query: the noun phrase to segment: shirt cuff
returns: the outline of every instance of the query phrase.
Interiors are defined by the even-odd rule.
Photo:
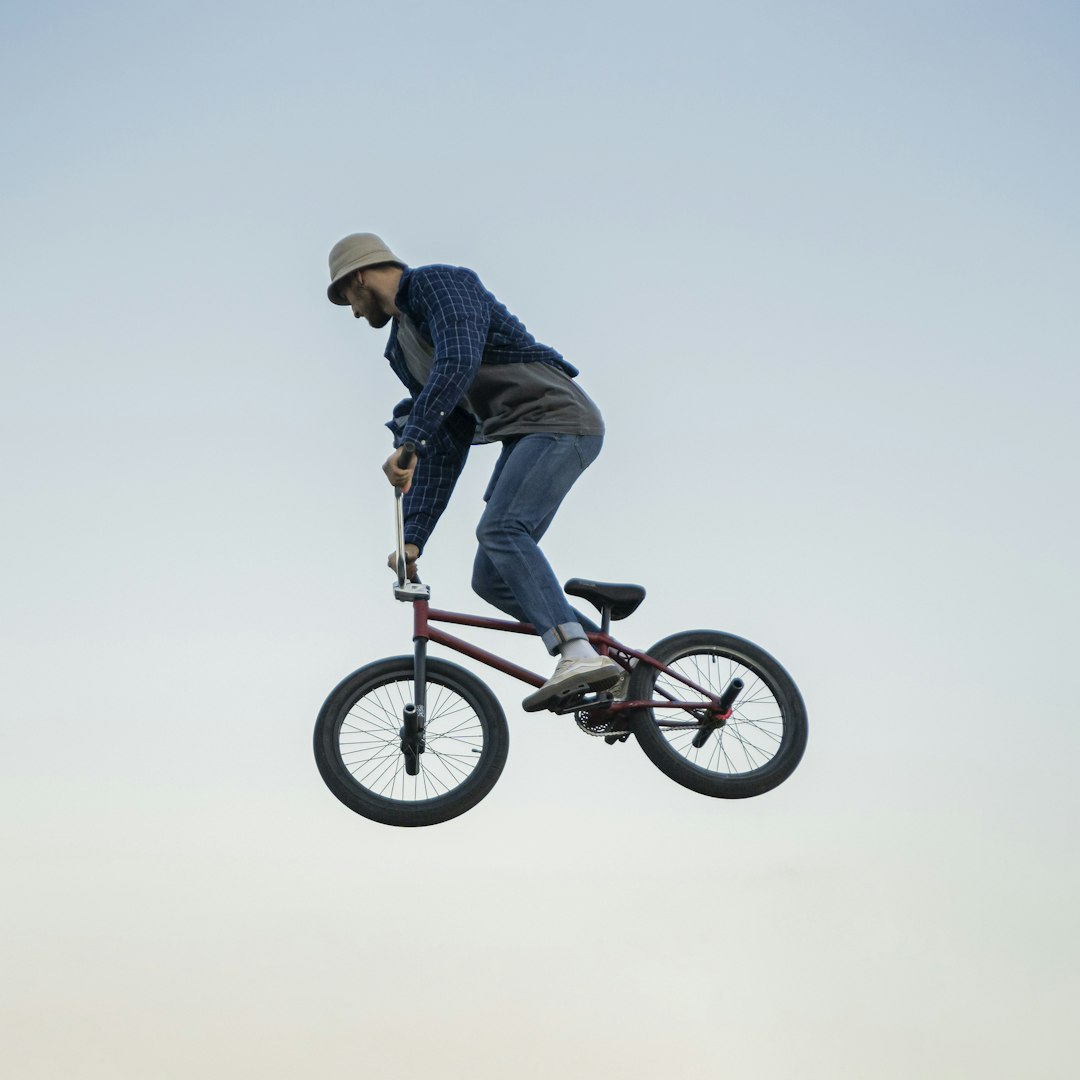
[[[412,427],[407,427],[400,437],[399,446],[405,443],[412,443],[416,448],[418,457],[422,457],[426,452],[428,440],[426,435],[421,431]]]

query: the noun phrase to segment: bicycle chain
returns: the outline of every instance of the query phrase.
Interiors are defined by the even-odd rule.
[[[614,719],[596,720],[591,718],[593,713],[599,710],[584,709],[574,712],[575,721],[579,728],[587,734],[594,737],[617,736],[628,736],[633,733],[629,730],[613,730]]]
[[[603,719],[603,710],[591,709],[581,709],[575,711],[574,715],[577,726],[589,736],[607,738],[611,744],[617,739],[624,741],[634,732],[630,730],[617,730],[613,728],[616,719]],[[627,654],[618,653],[613,651],[614,656],[629,663],[634,663]],[[601,718],[596,720],[592,719],[593,712],[599,712]]]

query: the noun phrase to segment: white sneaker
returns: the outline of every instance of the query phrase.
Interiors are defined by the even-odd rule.
[[[595,656],[581,659],[560,659],[552,677],[533,693],[526,697],[521,706],[528,712],[539,711],[550,707],[569,694],[605,690],[617,684],[622,673],[621,667],[608,657]]]
[[[628,692],[630,673],[624,669],[620,672],[619,680],[610,690],[614,700],[619,701],[626,700]]]
[[[633,669],[637,666],[638,662],[636,658],[629,659],[629,668],[620,668],[620,674],[618,683],[613,687],[610,690],[615,701],[622,701],[628,699],[629,686],[630,679],[633,673]]]

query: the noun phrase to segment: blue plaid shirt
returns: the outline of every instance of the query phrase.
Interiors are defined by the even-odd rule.
[[[477,420],[462,401],[481,364],[547,363],[562,369],[573,379],[579,371],[552,348],[537,342],[521,322],[485,288],[474,271],[459,267],[434,265],[404,270],[395,301],[396,307],[410,318],[423,338],[435,347],[433,367],[425,385],[421,386],[410,372],[397,339],[398,327],[395,319],[384,354],[411,396],[397,405],[387,426],[393,432],[395,448],[408,441],[417,446],[418,462],[411,489],[404,499],[405,539],[422,550],[448,502],[465,463],[470,446],[477,440]]]

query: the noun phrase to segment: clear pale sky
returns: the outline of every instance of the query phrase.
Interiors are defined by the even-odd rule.
[[[4,513],[2,797],[5,1074],[18,1080],[354,1077],[545,1078],[1057,1078],[1071,1075],[1078,982],[1076,822],[1077,488],[1080,16],[1071,3],[618,3],[340,5],[316,3],[47,3],[5,9],[0,26]],[[790,781],[763,798],[724,804],[676,787],[631,742],[611,749],[562,719],[521,713],[522,686],[491,677],[511,721],[510,761],[494,793],[462,819],[428,830],[389,830],[351,814],[324,789],[311,758],[310,731],[323,697],[353,667],[408,649],[409,613],[391,599],[392,498],[380,470],[397,386],[376,333],[325,301],[326,252],[344,233],[376,230],[409,262],[470,265],[539,338],[567,355],[607,418],[608,444],[561,511],[545,548],[558,574],[644,583],[649,599],[618,631],[639,647],[691,626],[737,631],[776,653],[802,687],[812,725],[807,756]],[[439,606],[468,608],[473,532],[495,449],[478,449],[421,565]],[[535,642],[516,641],[513,656],[539,669],[550,663]]]

